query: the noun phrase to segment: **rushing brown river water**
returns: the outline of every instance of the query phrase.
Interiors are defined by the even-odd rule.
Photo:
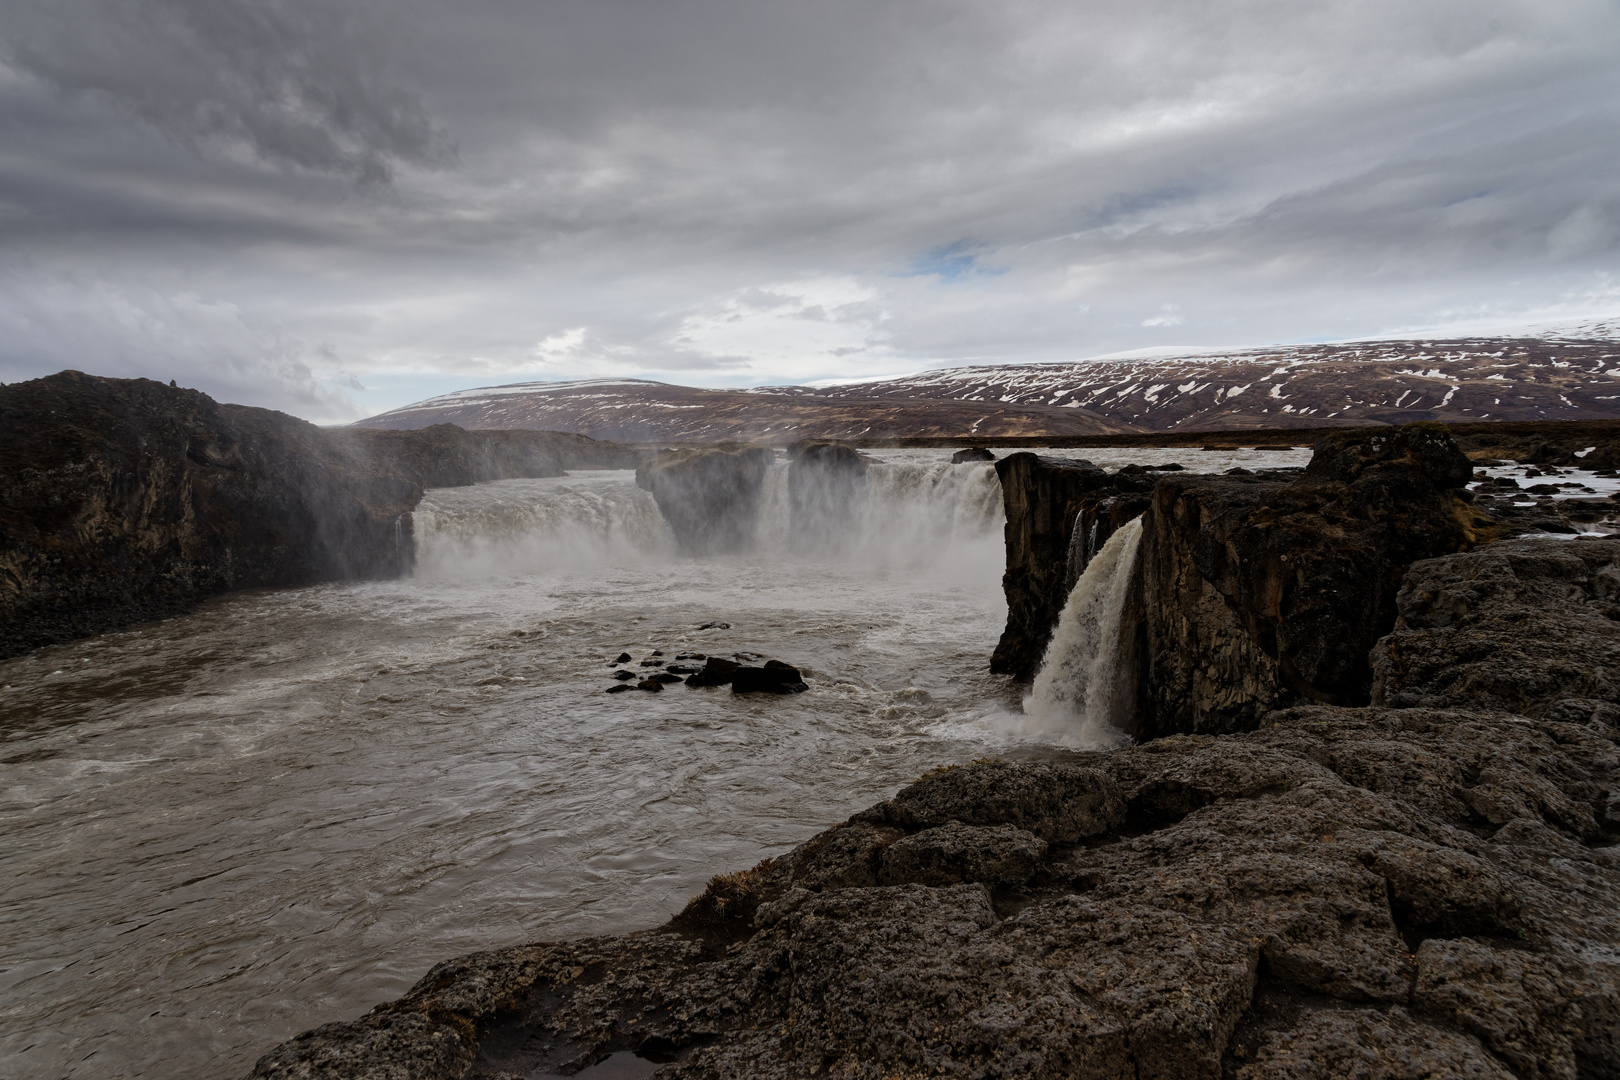
[[[435,961],[476,949],[657,925],[712,876],[785,850],[937,765],[1028,745],[1016,718],[1019,690],[984,670],[1004,619],[1000,494],[989,465],[948,465],[948,451],[879,453],[869,522],[839,553],[791,556],[777,472],[756,555],[702,560],[676,558],[655,506],[622,472],[432,491],[417,514],[419,570],[413,579],[229,595],[185,616],[0,663],[0,829],[0,1075],[9,1079],[239,1076],[275,1041],[401,994]],[[687,688],[609,695],[609,660],[619,654],[751,651],[801,665],[811,692],[783,698]],[[1303,463],[1304,452],[1222,455],[1205,465]],[[1114,463],[1175,457],[1167,452],[1126,451]]]

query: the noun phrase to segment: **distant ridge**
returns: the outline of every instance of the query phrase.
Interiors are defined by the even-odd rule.
[[[697,389],[641,379],[605,379],[505,385],[446,394],[360,421],[358,426],[413,429],[447,421],[469,429],[510,428],[549,429],[626,442],[708,442],[810,438],[1055,437],[1178,431],[1241,431],[1261,428],[1322,427],[1418,421],[1620,419],[1620,327],[1606,321],[1547,331],[1535,337],[1408,338],[1248,349],[1142,353],[1062,363],[964,366],[886,380],[820,387],[785,386],[738,390]]]

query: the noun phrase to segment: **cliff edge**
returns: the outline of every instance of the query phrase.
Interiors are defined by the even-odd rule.
[[[414,554],[409,514],[427,486],[452,486],[505,477],[561,475],[566,464],[634,467],[635,452],[575,436],[541,432],[465,432],[448,424],[415,432],[324,429],[276,411],[216,403],[204,394],[147,380],[106,379],[70,371],[0,388],[0,659],[46,645],[179,613],[202,598],[237,588],[394,576],[410,571]]]

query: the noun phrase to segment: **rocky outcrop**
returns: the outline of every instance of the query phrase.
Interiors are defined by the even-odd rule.
[[[635,472],[638,486],[651,492],[666,522],[670,525],[680,549],[687,554],[700,555],[741,551],[752,545],[758,526],[764,481],[775,454],[767,447],[747,446],[743,447],[662,451],[643,461]]]
[[[1399,624],[1373,651],[1374,703],[1400,707],[1420,706],[1501,710],[1548,719],[1586,720],[1595,715],[1620,723],[1620,541],[1582,538],[1561,542],[1537,540],[1498,543],[1473,554],[1417,562],[1407,574],[1397,598]]]
[[[795,446],[787,473],[792,544],[800,550],[823,550],[835,547],[849,535],[866,509],[868,497],[868,468],[866,460],[854,447],[838,442],[810,442]]]
[[[1085,565],[1118,526],[1143,512],[1153,481],[1138,474],[1108,473],[1087,461],[1052,458],[1021,451],[996,462],[1006,515],[1005,538],[1007,564],[1003,580],[1009,619],[991,660],[991,671],[1027,680],[1038,668],[1070,590]]]
[[[1145,523],[1140,571],[1141,619],[1146,627],[1137,729],[1140,738],[1179,732],[1225,732],[1251,729],[1267,711],[1294,703],[1362,705],[1372,700],[1371,647],[1396,624],[1396,595],[1408,567],[1417,560],[1464,550],[1494,534],[1460,489],[1471,477],[1471,466],[1439,425],[1413,425],[1403,428],[1346,431],[1323,439],[1302,477],[1289,481],[1234,477],[1175,476],[1158,481]]]
[[[358,1020],[320,1028],[265,1055],[252,1074],[258,1078],[499,1077],[566,1072],[627,1049],[666,1063],[657,1075],[670,1078],[964,1076],[1285,1080],[1347,1076],[1612,1077],[1620,1056],[1620,864],[1615,823],[1597,816],[1616,790],[1616,729],[1480,712],[1304,707],[1271,714],[1258,731],[1233,737],[1185,736],[1051,764],[985,762],[944,771],[753,871],[719,877],[673,922],[655,932],[486,952],[438,965],[405,997]]]
[[[105,379],[71,372],[0,388],[0,657],[142,621],[174,615],[204,597],[237,588],[394,576],[410,570],[414,555],[410,515],[424,487],[506,477],[560,475],[565,463],[624,464],[624,450],[541,432],[472,434],[447,426],[409,433],[320,428],[279,412],[217,403],[200,393],[144,380]]]
[[[992,462],[997,460],[994,454],[989,450],[983,447],[970,447],[957,451],[952,455],[951,462],[955,464],[987,462]]]

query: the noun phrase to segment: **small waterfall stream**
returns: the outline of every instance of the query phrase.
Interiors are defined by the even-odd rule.
[[[1072,589],[1029,695],[1024,699],[1024,712],[1049,729],[1067,729],[1070,741],[1087,745],[1112,745],[1127,741],[1126,728],[1134,702],[1121,668],[1129,650],[1124,617],[1142,534],[1142,518],[1136,518],[1116,531],[1087,565]]]

